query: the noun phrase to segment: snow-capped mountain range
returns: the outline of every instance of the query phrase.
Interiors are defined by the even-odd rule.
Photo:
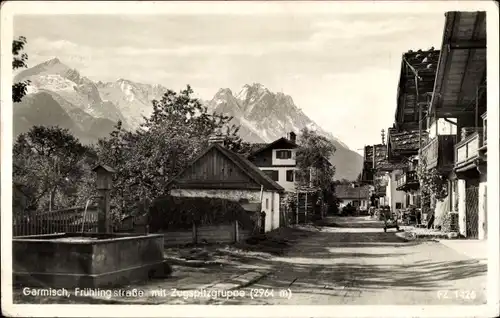
[[[345,148],[349,147],[311,120],[304,112],[295,105],[291,96],[279,92],[275,94],[258,82],[251,85],[247,84],[236,94],[227,88],[219,90],[211,101],[209,101],[207,107],[211,110],[233,116],[236,123],[249,130],[251,134],[257,136],[255,142],[271,142],[283,136],[288,132],[293,131],[298,132],[305,127],[314,130],[328,138],[333,140],[339,145]]]
[[[84,142],[93,142],[100,138],[108,135],[117,121],[122,120],[126,129],[133,129],[139,126],[144,116],[149,116],[152,111],[151,101],[160,99],[167,90],[164,86],[138,83],[125,79],[120,79],[114,82],[95,82],[83,76],[75,69],[71,68],[55,58],[20,72],[15,76],[14,81],[30,80],[28,95],[23,98],[22,102],[14,105],[14,130],[15,136],[30,129],[34,125],[59,125],[70,130]],[[291,97],[282,93],[274,93],[260,84],[256,83],[245,86],[235,95],[229,88],[220,89],[210,101],[202,101],[209,109],[233,117],[233,122],[241,127],[239,132],[242,138],[250,142],[271,142],[291,131],[299,132],[304,126],[314,130],[333,141],[337,149],[332,161],[337,170],[336,178],[355,179],[361,170],[362,157],[328,132],[316,124],[300,109],[295,105]]]

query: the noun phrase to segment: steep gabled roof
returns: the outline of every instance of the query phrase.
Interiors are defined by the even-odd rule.
[[[297,148],[299,147],[298,144],[284,137],[278,139],[271,143],[259,143],[251,144],[251,149],[245,155],[245,157],[250,158],[261,152],[265,150],[274,148],[275,146],[281,142],[285,142],[286,143],[292,147]],[[329,159],[325,157],[323,157],[324,161],[327,165],[331,166],[333,165]]]
[[[282,142],[284,142],[288,144],[292,147],[298,147],[298,145],[290,140],[284,137],[282,137],[270,143],[266,144],[254,144],[256,145],[255,148],[250,155],[255,155],[265,150],[270,149],[271,149],[279,143]]]
[[[268,189],[280,191],[284,191],[283,187],[273,180],[266,174],[256,166],[248,160],[242,156],[230,150],[219,145],[213,145],[222,152],[237,165],[241,168],[253,179],[258,183],[263,185],[265,189]]]
[[[255,153],[259,152],[260,150],[261,149],[266,147],[270,144],[268,143],[251,143],[248,148],[244,153],[245,157],[248,157]]]
[[[198,161],[208,153],[214,149],[218,151],[236,165],[246,175],[252,180],[258,184],[263,186],[265,190],[272,190],[282,192],[284,191],[284,188],[282,187],[256,166],[252,163],[242,156],[218,144],[214,144],[210,146],[197,157],[182,171],[167,184],[167,187],[178,180],[188,168],[192,167]]]

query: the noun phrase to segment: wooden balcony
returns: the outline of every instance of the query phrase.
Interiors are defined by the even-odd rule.
[[[401,191],[415,190],[418,189],[419,185],[418,177],[416,171],[408,171],[400,175],[396,180],[396,190]]]
[[[421,150],[420,153],[421,158],[425,161],[428,170],[435,168],[439,171],[444,173],[448,172],[452,170],[454,166],[454,157],[455,151],[454,147],[457,139],[456,135],[438,135],[438,136],[429,141]]]
[[[483,144],[484,139],[483,130],[482,128],[478,128],[475,132],[471,134],[464,139],[457,143],[455,147],[455,169],[458,171],[464,171],[478,167],[478,162],[484,159],[482,155],[480,150],[483,149],[484,143]]]

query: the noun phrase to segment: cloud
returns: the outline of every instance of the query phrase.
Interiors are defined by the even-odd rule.
[[[400,18],[395,18],[371,20],[361,19],[346,21],[343,19],[331,19],[327,21],[319,21],[313,24],[313,27],[316,31],[313,36],[314,41],[321,41],[335,39],[355,39],[384,36],[395,34],[404,33],[415,28],[414,17],[404,17]]]
[[[26,17],[15,20],[16,34],[28,36],[27,50],[30,66],[57,56],[64,62],[94,80],[111,81],[120,77],[151,84],[161,84],[178,91],[189,82],[202,99],[211,99],[219,87],[230,87],[236,91],[245,83],[259,82],[275,91],[281,91],[292,96],[294,100],[312,119],[351,146],[360,148],[364,143],[379,142],[380,129],[388,127],[393,119],[396,101],[395,97],[401,54],[410,49],[439,47],[444,20],[442,14],[405,15],[401,14],[378,14],[294,15],[286,13],[281,15],[213,16],[203,15],[131,17],[103,16],[61,16],[57,18]]]

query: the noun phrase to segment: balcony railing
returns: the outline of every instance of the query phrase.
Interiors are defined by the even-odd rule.
[[[412,186],[417,186],[418,184],[418,177],[416,171],[408,171],[399,176],[396,180],[396,186],[397,190],[403,190],[408,188]]]
[[[428,170],[435,168],[441,171],[448,171],[453,169],[454,163],[454,157],[455,151],[454,147],[457,139],[455,135],[438,135],[438,136],[429,141],[421,150],[420,154],[421,158],[425,161]]]
[[[465,166],[473,162],[474,160],[479,158],[479,150],[483,145],[483,129],[478,127],[477,131],[468,136],[464,139],[459,142],[455,147],[455,168],[460,168]]]

